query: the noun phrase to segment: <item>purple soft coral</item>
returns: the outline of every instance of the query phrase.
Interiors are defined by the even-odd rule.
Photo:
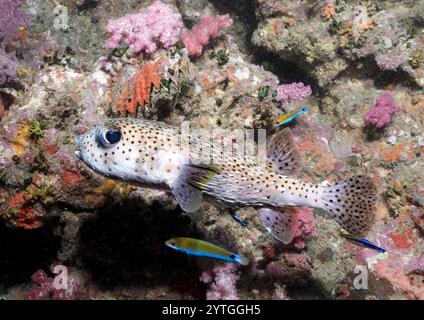
[[[204,15],[201,19],[200,23],[196,26],[191,29],[191,31],[182,33],[182,39],[186,48],[188,52],[189,56],[197,57],[201,55],[203,51],[203,47],[207,45],[211,38],[215,38],[221,36],[221,29],[230,26],[234,21],[227,15],[219,16],[213,17],[215,16]]]
[[[18,0],[0,0],[0,13],[1,11],[0,20],[0,85],[16,79],[17,75],[16,69],[18,65],[14,53],[6,53],[5,49],[6,45],[16,40],[20,32],[20,28],[25,26],[28,24],[30,17],[20,9],[24,1]]]
[[[301,82],[297,82],[299,83],[294,82],[294,83],[280,85],[276,88],[277,92],[276,100],[279,101],[285,101],[302,100],[306,98],[312,94],[312,91],[309,85],[305,85]]]
[[[209,289],[207,292],[207,300],[235,300],[239,299],[236,288],[236,284],[240,277],[237,273],[237,266],[231,263],[227,263],[215,267],[212,271],[203,271],[200,279],[202,282],[210,285]]]
[[[9,54],[5,53],[1,48],[0,50],[0,85],[2,85],[7,82],[14,80],[17,76],[17,72],[16,70],[18,66],[16,59],[13,54]]]
[[[136,53],[144,51],[148,54],[152,54],[157,50],[159,45],[166,49],[172,46],[178,41],[183,25],[181,15],[173,11],[171,6],[165,4],[160,1],[156,1],[142,12],[135,14],[128,14],[116,20],[108,21],[107,31],[112,35],[107,41],[106,46],[111,49],[117,48],[122,40]]]
[[[394,114],[400,111],[400,109],[395,103],[390,93],[387,93],[383,95],[378,97],[376,103],[368,112],[363,118],[366,125],[371,125],[376,127],[381,128],[388,124]]]
[[[9,43],[13,41],[18,37],[19,33],[21,27],[25,27],[28,23],[30,18],[29,15],[22,11],[21,6],[26,2],[21,0],[0,0],[0,13],[1,11],[0,20],[0,46],[4,49],[5,44]]]

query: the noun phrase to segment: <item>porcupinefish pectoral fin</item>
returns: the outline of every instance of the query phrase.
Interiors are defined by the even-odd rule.
[[[278,133],[273,136],[268,144],[267,149],[267,157],[274,165],[277,171],[285,175],[292,176],[296,176],[300,170],[302,166],[302,161],[301,156],[294,141],[293,137],[289,128],[285,128]]]
[[[202,199],[202,192],[195,188],[189,185],[186,181],[178,180],[172,187],[171,185],[171,190],[180,206],[184,211],[189,213],[197,211],[200,207]]]
[[[219,173],[219,169],[214,166],[203,165],[185,164],[177,180],[170,187],[173,193],[182,209],[187,212],[196,212],[200,207],[202,199],[202,192],[206,187],[212,177]]]
[[[289,244],[293,240],[294,236],[300,225],[300,221],[295,209],[294,208],[284,207],[285,208],[273,209],[266,208],[262,209],[259,209],[260,216],[263,224],[267,231],[273,236],[277,239],[285,244]]]

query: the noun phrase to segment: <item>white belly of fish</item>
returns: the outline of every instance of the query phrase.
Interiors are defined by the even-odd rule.
[[[143,166],[143,170],[150,181],[156,183],[165,183],[171,187],[174,185],[177,180],[184,165],[190,161],[187,159],[189,158],[178,152],[173,151],[159,150],[156,154],[153,161],[148,161],[144,162]]]

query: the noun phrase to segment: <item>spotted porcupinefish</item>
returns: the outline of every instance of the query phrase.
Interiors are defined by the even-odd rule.
[[[267,161],[260,161],[257,157],[236,153],[223,153],[222,148],[215,143],[196,135],[189,137],[188,150],[182,147],[181,130],[159,122],[139,119],[118,118],[109,120],[75,139],[79,148],[75,155],[93,170],[109,178],[120,180],[141,186],[171,191],[182,209],[187,212],[194,212],[200,208],[202,199],[229,208],[252,207],[258,209],[263,224],[267,231],[284,243],[290,243],[300,224],[298,214],[299,210],[292,210],[296,206],[306,206],[323,209],[354,237],[364,237],[374,224],[374,211],[377,195],[376,187],[372,179],[366,176],[357,176],[332,185],[314,184],[295,178],[303,164],[289,128],[285,128],[273,136],[267,144]],[[209,153],[216,157],[221,156],[218,164],[202,163],[202,155]]]

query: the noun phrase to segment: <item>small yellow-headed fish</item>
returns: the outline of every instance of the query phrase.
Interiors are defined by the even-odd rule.
[[[171,248],[187,254],[192,255],[212,258],[216,259],[223,260],[235,263],[239,263],[243,265],[248,265],[248,260],[244,257],[237,254],[238,253],[231,252],[223,248],[211,243],[204,241],[192,238],[181,237],[177,237],[169,240],[164,243]]]
[[[301,111],[294,111],[284,114],[277,119],[276,122],[277,125],[280,126],[284,125],[289,123],[302,114],[308,112],[308,109],[305,107],[303,107],[299,110]]]
[[[301,156],[294,142],[290,129],[285,128],[272,137],[267,143],[267,161],[262,161],[256,157],[234,152],[230,153],[222,152],[221,144],[209,140],[198,135],[189,135],[188,151],[181,147],[182,135],[181,130],[162,123],[143,119],[118,118],[106,121],[84,134],[77,137],[76,142],[79,148],[75,155],[93,170],[107,177],[146,187],[171,191],[182,209],[187,212],[194,212],[200,208],[202,199],[229,208],[253,207],[258,210],[265,229],[282,242],[287,244],[291,242],[300,223],[299,210],[292,210],[296,206],[306,206],[323,209],[354,237],[365,237],[374,222],[374,211],[377,195],[376,187],[372,179],[366,176],[356,176],[332,185],[315,184],[296,178],[302,165]],[[204,161],[204,154],[212,155],[213,163]]]
[[[366,239],[362,238],[358,238],[354,237],[347,232],[346,230],[342,229],[340,231],[341,235],[351,242],[359,246],[360,246],[373,250],[378,251],[376,252],[382,253],[386,252],[386,250],[374,244],[370,241]]]

